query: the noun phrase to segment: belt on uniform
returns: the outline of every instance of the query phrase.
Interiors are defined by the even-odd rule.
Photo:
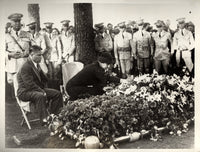
[[[123,52],[129,52],[131,50],[130,47],[120,47],[119,46],[118,51]]]
[[[179,50],[182,51],[188,51],[188,49],[182,49],[184,50]]]

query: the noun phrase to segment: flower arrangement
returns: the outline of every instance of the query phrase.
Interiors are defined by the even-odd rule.
[[[151,140],[156,141],[161,138],[159,131],[159,128],[163,128],[168,129],[170,134],[181,136],[181,133],[188,131],[188,124],[194,117],[194,95],[193,84],[188,83],[188,77],[181,78],[176,75],[171,76],[163,75],[158,75],[155,73],[151,75],[147,74],[139,77],[135,77],[129,84],[121,84],[113,89],[100,96],[93,96],[89,98],[77,100],[67,104],[62,110],[58,116],[54,116],[54,120],[49,121],[50,130],[53,132],[52,135],[59,134],[59,136],[62,140],[67,136],[77,140],[76,147],[79,147],[84,144],[85,138],[92,135],[98,137],[101,143],[102,147],[108,147],[114,144],[120,136],[129,136],[123,139],[134,139],[137,133],[137,139],[148,132]]]

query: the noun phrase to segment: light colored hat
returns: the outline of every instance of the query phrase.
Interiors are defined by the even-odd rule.
[[[140,19],[135,22],[139,25],[139,26],[144,24],[144,19]]]
[[[186,23],[185,22],[185,18],[183,16],[182,18],[178,18],[176,21],[180,24]]]
[[[43,24],[47,27],[53,27],[51,26],[55,23],[50,22],[46,22]]]
[[[9,14],[8,19],[10,19],[10,20],[15,22],[16,21],[21,21],[21,19],[23,16],[23,15],[19,13],[15,13],[10,15]]]
[[[120,22],[122,23],[118,23],[118,26],[121,28],[125,28],[126,27],[125,22]]]

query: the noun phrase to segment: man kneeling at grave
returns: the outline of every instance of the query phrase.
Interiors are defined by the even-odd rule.
[[[105,71],[108,71],[109,66],[112,62],[112,57],[109,53],[105,52],[103,52],[99,57],[98,55],[98,60],[95,62],[86,66],[78,73],[71,79],[69,81],[66,86],[66,90],[69,95],[71,100],[75,100],[84,96],[81,95],[85,95],[88,97],[92,95],[102,95],[104,92],[104,88],[109,82],[118,83],[122,82],[124,83],[129,82],[125,79],[121,79],[117,77],[111,76]]]

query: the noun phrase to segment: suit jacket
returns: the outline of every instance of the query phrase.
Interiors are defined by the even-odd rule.
[[[39,71],[34,65],[31,59],[29,57],[26,62],[24,64],[20,70],[17,74],[18,86],[19,86],[17,92],[18,97],[24,93],[28,92],[29,91],[33,91],[44,92],[44,90],[43,90],[47,82],[47,78],[43,72],[42,71],[42,70]]]
[[[78,73],[71,79],[69,81],[67,84],[67,87],[80,86],[88,86],[90,85],[95,86],[99,86],[104,87],[107,83],[108,82],[120,83],[120,79],[119,78],[110,76],[106,74],[103,68],[101,68],[98,62],[96,62],[91,64],[90,64],[86,66]]]

